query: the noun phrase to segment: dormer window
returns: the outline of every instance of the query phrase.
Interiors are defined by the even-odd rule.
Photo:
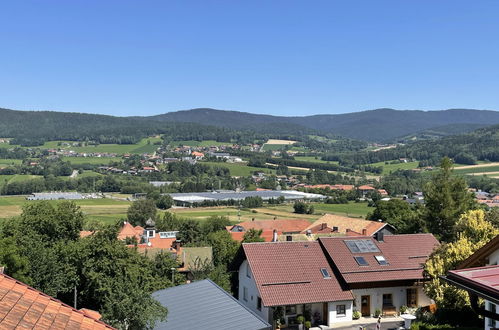
[[[380,265],[388,265],[388,263],[384,257],[385,256],[375,256],[375,258]]]
[[[330,279],[331,277],[327,269],[325,268],[321,268],[320,270],[324,279]]]

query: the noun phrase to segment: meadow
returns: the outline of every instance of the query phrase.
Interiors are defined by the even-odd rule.
[[[375,166],[382,166],[383,170],[382,174],[385,175],[390,174],[390,172],[393,172],[397,170],[407,170],[414,169],[418,167],[418,161],[414,161],[414,162],[401,163],[391,164],[385,164],[385,162],[372,163],[368,165]]]
[[[220,142],[213,140],[205,140],[201,141],[189,140],[185,140],[181,141],[172,141],[169,146],[183,146],[200,147],[221,146],[232,146],[233,144],[234,143],[226,142]]]
[[[273,169],[261,168],[248,166],[243,163],[237,163],[215,162],[200,162],[200,164],[204,164],[217,167],[224,167],[229,169],[231,176],[248,176],[252,175],[255,171],[275,174],[276,171]]]
[[[107,165],[111,162],[121,162],[123,158],[117,157],[61,157],[62,160],[70,162],[73,165],[81,165],[85,164],[98,165]]]

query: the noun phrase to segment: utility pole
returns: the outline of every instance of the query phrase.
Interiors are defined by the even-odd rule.
[[[77,288],[75,284],[74,291],[74,309],[77,309]]]

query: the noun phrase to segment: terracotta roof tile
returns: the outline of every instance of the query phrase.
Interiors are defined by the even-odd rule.
[[[279,232],[287,233],[288,232],[300,232],[310,225],[309,221],[305,219],[279,219],[275,220],[259,220],[243,222],[236,225],[243,226],[245,230],[254,229],[271,230],[271,231],[275,229]]]
[[[140,242],[142,234],[143,234],[143,228],[139,226],[135,227],[133,227],[130,223],[126,222],[124,222],[124,223],[118,234],[118,239],[120,240],[124,240],[128,237],[135,237],[137,240],[137,242]]]
[[[243,244],[243,249],[249,264],[264,306],[273,306],[320,302],[347,300],[353,299],[351,292],[339,284],[318,242],[286,242],[264,243],[251,243]],[[321,272],[321,268],[325,268],[332,278],[324,278]]]
[[[315,234],[314,230],[318,230],[324,222],[329,228],[337,227],[339,233],[347,234],[347,228],[360,234],[362,234],[363,229],[366,229],[366,235],[370,236],[372,235],[387,225],[387,223],[381,222],[348,217],[331,214],[326,214],[311,224],[303,230],[303,234],[309,229]]]
[[[113,329],[113,328],[98,320],[88,316],[81,312],[74,309],[60,301],[30,287],[4,274],[0,274],[0,329],[28,328],[49,329],[76,329],[80,328],[97,329]]]
[[[410,234],[408,235],[388,235],[384,236],[384,242],[379,242],[370,236],[354,237],[336,237],[320,238],[319,240],[335,264],[344,279],[347,283],[374,282],[394,280],[412,280],[423,279],[423,264],[434,249],[439,243],[432,234]],[[381,252],[355,253],[351,252],[344,241],[347,240],[359,240],[359,239],[372,241],[378,248]],[[360,256],[367,260],[368,266],[360,266],[353,257]],[[389,265],[380,265],[375,258],[375,256],[383,256]]]

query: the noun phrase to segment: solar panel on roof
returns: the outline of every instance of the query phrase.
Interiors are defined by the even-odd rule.
[[[344,241],[349,249],[352,253],[365,253],[376,252],[380,252],[380,251],[376,245],[370,240],[366,239],[361,239],[363,240],[346,240]]]

